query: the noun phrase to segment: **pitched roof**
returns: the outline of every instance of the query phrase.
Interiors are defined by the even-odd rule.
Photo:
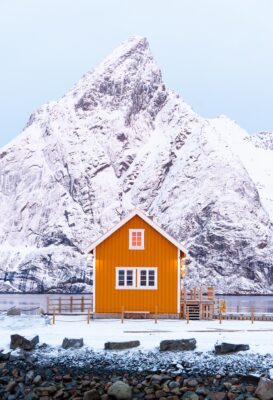
[[[112,228],[90,245],[85,251],[85,252],[89,253],[93,251],[96,247],[110,236],[116,231],[130,220],[135,216],[138,216],[163,236],[176,247],[186,254],[186,250],[185,249],[180,242],[179,242],[167,233],[160,227],[155,223],[141,211],[137,209],[136,209],[132,211],[124,218]]]

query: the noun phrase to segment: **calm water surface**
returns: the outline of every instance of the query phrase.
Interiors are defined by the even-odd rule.
[[[249,296],[250,295],[238,296],[237,295],[227,296],[221,295],[216,297],[219,299],[225,299],[227,306],[227,311],[231,313],[234,312],[251,312],[251,306],[255,306],[254,307],[255,312],[264,313],[273,313],[273,295],[267,296],[255,296],[257,295]],[[21,308],[26,310],[38,307],[43,308],[46,312],[47,300],[48,295],[42,294],[0,294],[0,311],[6,310],[12,307],[17,306]],[[50,297],[57,297],[72,296],[69,294],[64,294],[60,295],[50,295]],[[75,296],[80,297],[82,294],[76,295],[72,295]],[[90,295],[89,293],[84,296]]]

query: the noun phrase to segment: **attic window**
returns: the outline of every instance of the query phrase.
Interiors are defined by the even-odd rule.
[[[129,249],[132,250],[143,250],[144,248],[144,229],[130,229],[129,232]]]

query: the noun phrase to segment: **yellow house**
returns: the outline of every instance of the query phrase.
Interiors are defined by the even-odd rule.
[[[96,241],[87,249],[87,253],[93,253],[93,311],[97,316],[118,315],[124,310],[128,312],[138,312],[143,311],[168,317],[178,317],[180,312],[181,292],[181,270],[185,262],[186,252],[182,245],[162,229],[141,211],[134,210],[116,225]]]

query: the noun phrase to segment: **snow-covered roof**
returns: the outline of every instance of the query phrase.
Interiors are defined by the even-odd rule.
[[[186,254],[186,250],[185,249],[180,242],[179,242],[167,233],[160,227],[155,223],[141,211],[137,209],[136,209],[132,211],[123,219],[112,228],[109,230],[97,240],[90,245],[85,251],[88,253],[92,252],[96,247],[110,236],[135,216],[138,216],[153,228],[175,246],[184,253]]]

